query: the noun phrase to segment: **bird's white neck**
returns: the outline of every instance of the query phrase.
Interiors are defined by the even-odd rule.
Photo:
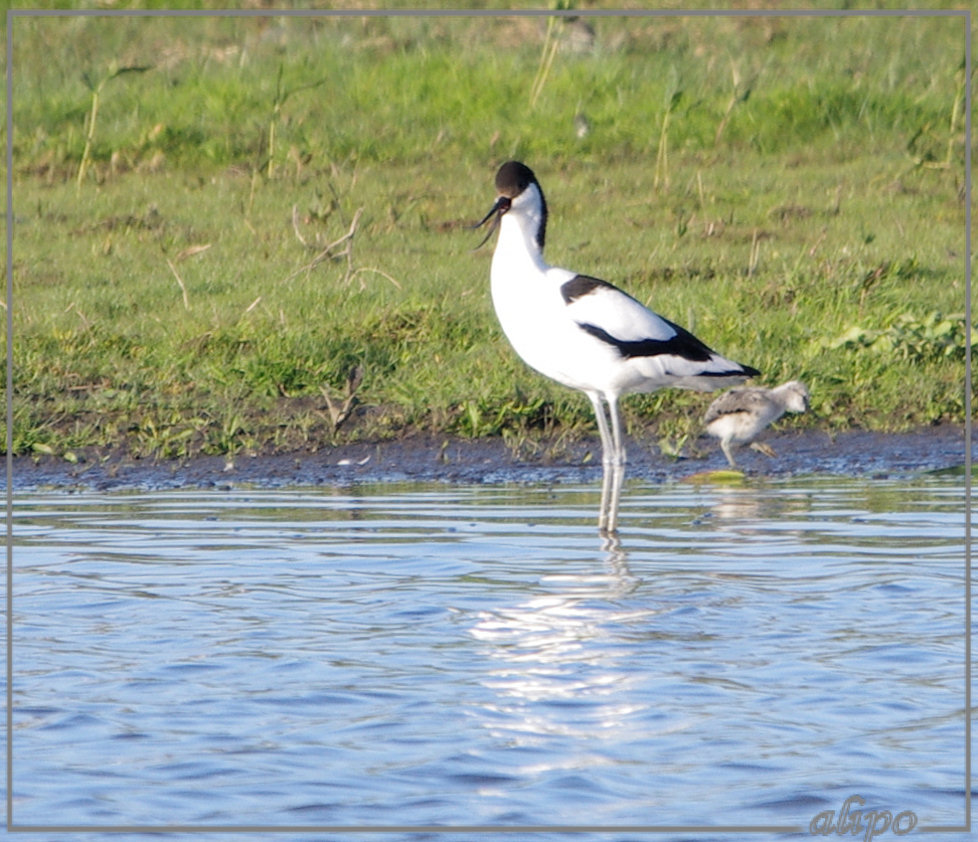
[[[542,213],[535,207],[525,207],[516,212],[511,211],[503,215],[493,258],[492,268],[494,273],[503,270],[509,272],[532,269],[543,273],[548,267],[543,256],[543,251],[538,240],[538,233],[543,222]]]

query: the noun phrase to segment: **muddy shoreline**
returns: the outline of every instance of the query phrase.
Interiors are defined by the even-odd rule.
[[[178,461],[135,460],[124,456],[81,459],[75,464],[53,459],[14,458],[13,490],[63,489],[118,490],[162,490],[175,488],[333,486],[386,482],[439,481],[465,484],[590,482],[601,476],[600,451],[597,441],[586,440],[562,447],[558,457],[548,457],[545,446],[536,454],[514,455],[500,438],[473,440],[418,436],[396,441],[354,444],[306,453],[236,457],[231,465],[222,457],[203,457]],[[965,457],[965,432],[963,427],[945,425],[896,434],[853,431],[831,435],[818,431],[771,433],[764,439],[778,454],[774,459],[750,450],[740,450],[738,464],[750,476],[776,476],[818,474],[879,477],[963,466]],[[691,454],[677,459],[662,455],[652,442],[629,441],[628,478],[657,482],[684,479],[701,472],[725,468],[727,463],[713,440],[699,439],[689,450]]]

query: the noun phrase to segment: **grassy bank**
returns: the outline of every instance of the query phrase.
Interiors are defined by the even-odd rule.
[[[814,414],[796,423],[893,431],[940,421],[963,422],[964,296],[963,24],[956,18],[606,18],[549,24],[547,18],[268,18],[35,18],[14,22],[14,450],[72,457],[86,449],[158,456],[297,450],[426,430],[461,436],[505,435],[514,446],[575,437],[592,430],[587,401],[526,370],[498,331],[488,294],[489,246],[473,252],[479,236],[465,228],[489,209],[495,167],[514,156],[536,169],[551,205],[548,259],[611,280],[732,357],[760,368],[766,385],[798,377],[812,388]],[[709,396],[670,391],[626,401],[630,431],[672,449],[693,433]],[[347,418],[341,418],[354,369],[363,373]]]

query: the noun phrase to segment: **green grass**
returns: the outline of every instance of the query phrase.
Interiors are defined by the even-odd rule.
[[[611,280],[731,357],[761,368],[766,385],[800,377],[812,388],[814,413],[791,423],[891,430],[963,418],[964,205],[962,23],[948,18],[600,18],[591,49],[571,50],[572,26],[555,25],[559,48],[532,109],[529,102],[548,37],[544,18],[31,18],[14,23],[14,451],[74,456],[86,449],[173,458],[202,453],[291,451],[427,431],[462,436],[505,435],[515,447],[591,433],[588,401],[530,372],[509,349],[496,324],[488,294],[489,246],[473,252],[479,234],[465,228],[488,210],[496,166],[518,156],[538,172],[551,206],[548,260]],[[670,448],[691,436],[709,396],[669,391],[625,401],[631,432]],[[324,390],[337,402],[357,365],[365,371],[352,418],[334,430]],[[577,138],[574,116],[585,113],[592,130]]]

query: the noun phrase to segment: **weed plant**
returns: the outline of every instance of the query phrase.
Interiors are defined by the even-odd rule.
[[[889,431],[964,419],[965,259],[963,20],[945,17],[740,18],[270,17],[42,17],[14,19],[13,135],[14,247],[14,450],[70,458],[86,453],[165,457],[315,449],[338,442],[426,434],[505,437],[516,447],[593,433],[587,401],[528,370],[507,345],[493,316],[488,287],[490,252],[468,228],[494,200],[492,180],[499,163],[516,156],[535,168],[551,203],[548,260],[610,280],[733,358],[760,368],[764,385],[802,378],[812,390],[813,413],[790,423]],[[668,390],[624,401],[628,427],[650,445],[674,450],[693,435],[710,396]]]

